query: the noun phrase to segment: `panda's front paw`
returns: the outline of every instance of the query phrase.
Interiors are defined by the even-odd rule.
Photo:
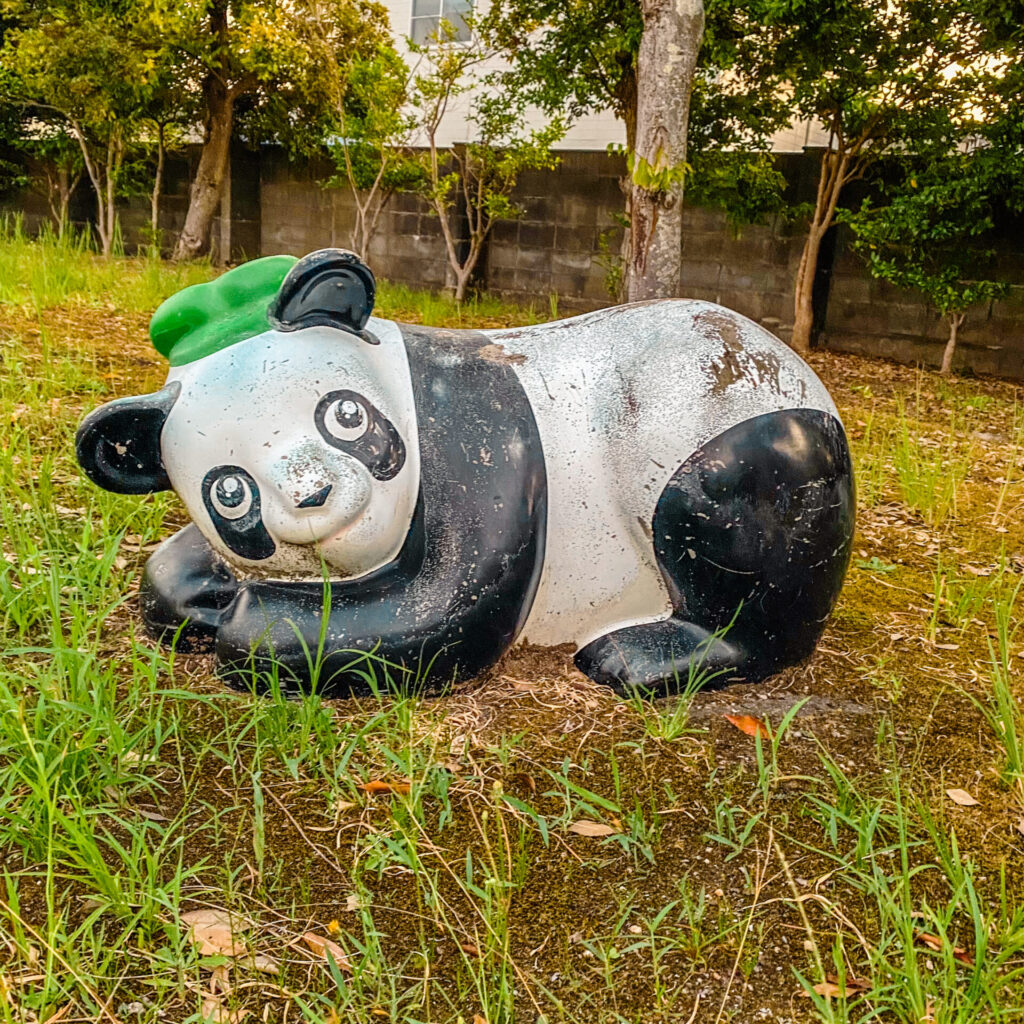
[[[177,634],[179,650],[206,651],[213,649],[222,615],[237,595],[239,584],[224,562],[217,556],[194,524],[190,524],[160,545],[147,562],[140,588],[140,597],[143,619],[148,632],[155,637],[167,641]]]

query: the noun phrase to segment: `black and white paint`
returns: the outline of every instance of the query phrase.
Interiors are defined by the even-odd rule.
[[[739,315],[709,303],[675,300],[627,305],[537,327],[478,332],[413,327],[359,314],[349,287],[322,287],[324,273],[370,274],[347,253],[325,250],[301,261],[290,275],[316,274],[307,309],[296,291],[274,306],[265,332],[173,369],[160,394],[110,403],[87,417],[78,434],[78,459],[92,479],[109,489],[135,493],[172,487],[188,507],[194,523],[164,543],[149,560],[142,589],[143,614],[150,631],[214,650],[225,673],[260,675],[277,670],[286,685],[308,686],[319,645],[321,691],[338,695],[367,689],[369,668],[433,690],[484,671],[515,641],[576,645],[579,668],[616,689],[661,692],[684,683],[695,664],[715,672],[713,683],[760,678],[811,653],[838,595],[849,556],[854,516],[853,480],[846,440],[835,406],[813,370],[775,337]]]

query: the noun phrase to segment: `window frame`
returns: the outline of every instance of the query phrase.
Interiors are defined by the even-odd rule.
[[[446,18],[444,14],[445,0],[436,0],[437,14],[416,15],[416,8],[417,0],[412,0],[410,7],[409,38],[416,45],[434,48],[441,44],[431,37],[437,32],[443,20],[447,20],[451,24],[455,24],[450,18]],[[463,46],[472,42],[473,34],[473,29],[462,17],[462,28],[457,27],[457,32],[466,31],[466,38],[460,38],[458,34],[450,41]],[[415,32],[416,22],[434,22],[427,35],[421,42],[417,42]],[[473,7],[473,0],[468,0],[466,14],[472,13]]]

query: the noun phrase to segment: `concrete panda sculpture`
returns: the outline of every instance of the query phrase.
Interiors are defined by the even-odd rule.
[[[336,695],[367,691],[368,651],[387,662],[393,677],[432,689],[481,673],[518,639],[545,645],[573,642],[580,670],[620,691],[666,692],[685,682],[692,663],[716,673],[713,684],[761,678],[810,654],[836,601],[848,561],[854,524],[854,486],[846,438],[833,402],[811,369],[775,337],[736,313],[703,301],[669,300],[631,304],[540,326],[493,331],[456,331],[405,325],[370,317],[376,287],[371,271],[352,253],[328,248],[305,257],[261,258],[169,298],[151,319],[151,339],[171,363],[167,384],[156,394],[118,399],[90,413],[77,432],[77,457],[91,480],[112,491],[136,494],[174,488],[194,520],[150,556],[141,586],[142,611],[148,630],[196,649],[214,648],[222,672],[259,678],[276,663],[283,684],[308,687],[320,647],[319,692]]]

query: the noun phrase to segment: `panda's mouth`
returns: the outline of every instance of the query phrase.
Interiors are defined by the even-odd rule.
[[[319,490],[308,495],[299,502],[296,507],[300,509],[321,508],[325,503],[332,490],[332,485],[329,484]]]

